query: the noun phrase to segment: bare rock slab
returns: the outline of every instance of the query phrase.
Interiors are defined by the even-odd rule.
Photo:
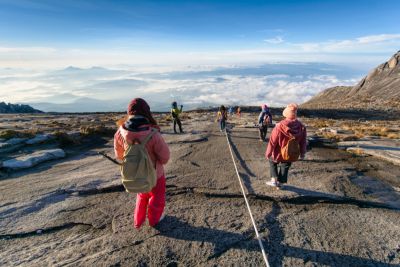
[[[28,139],[26,138],[12,138],[8,140],[3,142],[0,142],[0,153],[5,153],[17,150],[18,149],[24,145],[24,142]]]
[[[35,137],[28,140],[25,143],[29,145],[33,145],[42,143],[50,140],[55,138],[51,135],[47,134],[39,134],[35,136]]]
[[[387,161],[400,166],[400,145],[398,141],[393,140],[372,140],[370,141],[351,141],[339,142],[338,145],[341,148],[343,148],[350,152],[354,152],[359,153],[370,155]]]
[[[2,167],[5,168],[14,170],[21,169],[29,168],[43,162],[55,159],[63,158],[67,155],[66,154],[63,149],[52,149],[48,150],[45,150],[37,151],[33,153],[28,155],[22,156],[9,160],[3,162]]]
[[[168,144],[177,144],[194,143],[206,141],[208,140],[208,136],[205,134],[193,134],[189,133],[191,134],[179,134],[168,140],[167,141]]]

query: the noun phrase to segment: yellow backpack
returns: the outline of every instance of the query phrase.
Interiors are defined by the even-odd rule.
[[[137,193],[141,193],[150,192],[157,182],[157,176],[155,168],[151,159],[149,156],[145,146],[147,143],[157,131],[153,127],[150,133],[142,142],[135,142],[132,144],[128,144],[128,149],[124,152],[123,161],[121,167],[122,184],[123,184],[127,192]]]

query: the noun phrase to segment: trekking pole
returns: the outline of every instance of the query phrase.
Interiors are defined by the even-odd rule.
[[[117,165],[121,165],[121,163],[107,155],[105,152],[100,151],[100,152],[97,153],[103,156],[103,157],[109,160],[115,164]]]

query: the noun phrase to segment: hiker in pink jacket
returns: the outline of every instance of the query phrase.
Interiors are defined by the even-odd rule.
[[[306,128],[301,122],[297,120],[297,111],[298,107],[297,104],[290,104],[283,110],[283,115],[285,119],[278,123],[273,130],[271,134],[265,156],[268,161],[269,159],[271,180],[266,184],[278,188],[284,183],[287,183],[288,172],[292,162],[283,160],[281,150],[288,142],[292,135],[299,144],[300,152],[300,158],[303,159],[306,152]]]
[[[155,226],[159,221],[163,219],[163,213],[165,205],[166,180],[163,165],[167,163],[170,156],[170,152],[168,146],[161,135],[156,122],[152,116],[148,104],[142,98],[136,98],[129,103],[127,112],[128,114],[127,118],[114,135],[114,147],[116,158],[122,160],[124,153],[127,148],[126,142],[132,144],[135,139],[142,141],[146,136],[150,134],[152,128],[158,129],[145,146],[156,170],[157,176],[157,184],[149,193],[137,193],[136,206],[134,213],[134,227],[139,229],[144,222],[147,214],[150,226]]]

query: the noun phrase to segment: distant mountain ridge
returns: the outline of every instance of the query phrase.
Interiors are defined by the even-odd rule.
[[[386,62],[381,64],[375,68],[356,85],[354,86],[339,86],[327,89],[318,94],[308,101],[300,106],[304,108],[330,109],[347,108],[376,109],[400,109],[400,50]]]
[[[0,113],[43,113],[42,111],[35,109],[28,105],[22,104],[14,104],[8,103],[8,104],[4,102],[0,102]]]

